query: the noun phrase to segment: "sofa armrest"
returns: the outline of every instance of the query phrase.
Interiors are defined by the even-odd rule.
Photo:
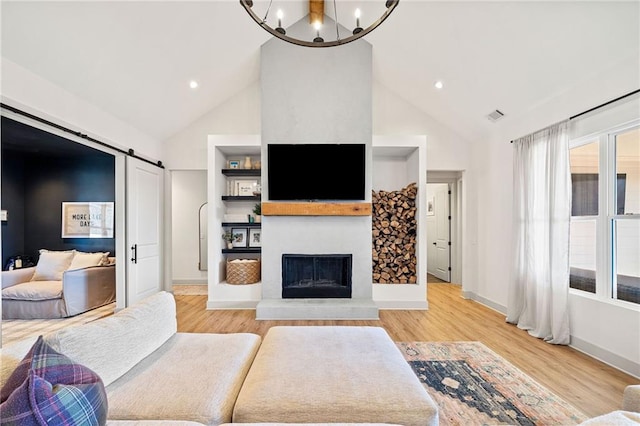
[[[1,285],[2,289],[16,285],[22,283],[30,281],[34,274],[36,267],[32,267],[17,269],[9,271],[1,271]]]
[[[622,409],[626,411],[640,412],[640,385],[630,385],[625,388],[623,396],[623,405]]]
[[[75,327],[66,327],[58,331],[45,335],[45,339],[55,350],[64,354],[75,361],[91,369],[102,378],[104,385],[108,386],[160,347],[177,332],[177,327],[175,299],[171,293],[163,291],[151,296],[110,316]]]
[[[93,308],[105,305],[115,300],[115,265],[110,266],[99,266],[67,271],[63,272],[63,296],[66,306],[68,316],[73,316]]]

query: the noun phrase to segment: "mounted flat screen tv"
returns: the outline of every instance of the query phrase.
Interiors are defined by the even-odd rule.
[[[365,200],[365,144],[268,144],[268,199],[276,201],[307,200]]]

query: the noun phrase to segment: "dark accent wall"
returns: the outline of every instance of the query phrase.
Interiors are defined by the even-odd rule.
[[[11,255],[24,254],[24,162],[22,154],[9,151],[2,151],[2,167],[1,192],[2,196],[1,205],[1,210],[7,210],[8,214],[8,221],[1,222],[2,230],[2,268],[6,263],[6,261]]]
[[[62,202],[115,202],[115,158],[107,154],[71,158],[36,155],[32,153],[13,153],[8,155],[3,150],[2,179],[2,208],[8,210],[9,216],[7,226],[13,226],[13,219],[17,216],[23,217],[22,234],[20,236],[19,221],[9,235],[5,235],[3,226],[3,266],[9,256],[20,254],[31,256],[37,261],[40,249],[59,250],[74,249],[87,252],[108,251],[115,256],[115,238],[81,238],[65,239],[61,237]],[[7,156],[11,162],[5,170],[5,160]],[[10,189],[5,193],[5,181]],[[21,215],[19,210],[21,204],[23,208]]]

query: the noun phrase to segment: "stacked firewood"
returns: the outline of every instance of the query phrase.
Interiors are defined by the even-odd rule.
[[[416,205],[417,185],[413,183],[398,191],[373,191],[372,196],[373,279],[373,283],[401,284],[417,282],[416,237],[417,226],[416,215]]]

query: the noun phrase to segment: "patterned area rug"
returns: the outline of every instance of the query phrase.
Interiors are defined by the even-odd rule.
[[[2,345],[5,346],[17,341],[27,338],[36,338],[39,336],[67,327],[87,323],[113,314],[115,309],[116,303],[114,302],[109,304],[69,318],[53,319],[13,320],[2,320]]]
[[[587,419],[585,415],[538,383],[481,343],[477,342],[397,342],[398,346],[417,375],[439,407],[440,425],[575,425]]]

